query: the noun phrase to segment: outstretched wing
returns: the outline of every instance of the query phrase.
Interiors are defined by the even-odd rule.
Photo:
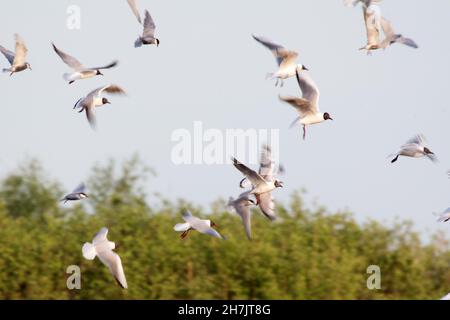
[[[22,65],[27,61],[25,61],[28,50],[25,44],[23,39],[17,34],[15,34],[16,45],[15,48],[15,55],[13,63],[14,66]]]
[[[128,3],[133,13],[136,17],[139,23],[142,24],[142,23],[138,8],[137,9],[137,4],[136,0],[127,0]]]
[[[84,67],[77,59],[62,51],[57,48],[53,42],[52,45],[54,50],[62,60],[65,63],[70,67],[76,71],[79,71],[84,70]]]
[[[307,100],[311,102],[313,108],[313,112],[318,112],[318,106],[320,94],[319,90],[316,84],[311,77],[308,72],[300,72],[296,69],[296,75],[297,81],[302,92],[302,97]]]
[[[86,191],[86,187],[84,183],[82,183],[78,186],[76,186],[78,187],[71,192],[73,193],[84,193]]]
[[[154,37],[156,26],[148,10],[146,10],[145,13],[144,25],[143,38],[150,37]]]
[[[11,65],[13,65],[14,61],[15,53],[7,49],[2,46],[0,46],[0,51],[6,58]]]
[[[126,289],[127,289],[127,283],[124,272],[121,260],[118,254],[111,250],[107,250],[100,252],[97,254],[100,260],[107,266],[114,277],[116,281],[120,286],[121,288]]]
[[[109,69],[115,67],[119,64],[119,61],[117,60],[112,61],[110,64],[104,66],[98,67],[94,67],[86,69],[87,70],[96,70]]]
[[[265,216],[271,220],[275,220],[276,219],[275,212],[274,213],[275,206],[271,192],[267,192],[267,193],[260,194],[256,196],[258,201],[259,206],[262,212]]]
[[[272,154],[270,146],[264,144],[261,154],[259,173],[265,180],[272,180],[274,172],[275,164],[272,158]]]
[[[298,52],[288,50],[282,46],[273,42],[270,40],[264,37],[260,37],[253,35],[252,36],[253,38],[260,43],[270,50],[275,57],[280,68],[283,68],[290,65],[294,64],[298,56]]]
[[[265,183],[265,182],[264,178],[254,171],[238,161],[237,159],[233,158],[232,157],[233,162],[233,165],[244,175],[250,180],[253,185],[257,185],[261,183]]]
[[[106,227],[102,227],[99,232],[95,235],[93,241],[93,245],[96,245],[103,242],[107,240],[108,229]]]

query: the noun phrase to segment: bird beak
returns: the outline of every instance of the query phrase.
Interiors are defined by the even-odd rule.
[[[303,68],[304,70],[309,71],[309,69],[307,67],[303,66]]]
[[[100,72],[99,71],[98,75],[104,76],[104,74]]]
[[[334,122],[334,119],[330,117],[329,120],[333,120]]]

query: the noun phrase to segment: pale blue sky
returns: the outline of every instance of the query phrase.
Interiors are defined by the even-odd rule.
[[[182,197],[204,205],[220,197],[227,198],[240,192],[237,184],[241,176],[231,165],[174,166],[171,161],[171,133],[178,128],[192,129],[194,120],[202,120],[205,128],[280,128],[281,158],[286,168],[285,188],[274,193],[277,199],[286,202],[294,190],[306,187],[310,206],[314,200],[332,210],[350,208],[360,220],[367,217],[390,222],[396,217],[412,219],[421,230],[449,229],[450,225],[438,226],[430,212],[443,210],[450,205],[450,181],[445,173],[450,167],[448,91],[450,74],[449,43],[444,37],[450,28],[450,1],[434,0],[432,6],[426,1],[412,0],[382,1],[382,11],[398,31],[414,39],[421,47],[417,50],[397,45],[368,57],[357,49],[365,44],[365,33],[361,8],[346,8],[340,0],[223,1],[191,0],[155,1],[139,0],[141,10],[148,8],[155,20],[162,46],[136,49],[132,46],[141,29],[124,0],[39,1],[17,0],[4,3],[0,12],[1,44],[9,48],[14,46],[13,33],[20,33],[27,43],[32,72],[26,71],[9,78],[7,74],[0,75],[2,94],[0,125],[0,174],[5,175],[28,157],[38,157],[50,173],[70,189],[86,178],[91,167],[112,157],[121,160],[138,151],[144,161],[158,172],[158,177],[148,182],[149,191],[157,191],[172,198]],[[275,62],[269,52],[251,38],[252,33],[263,35],[300,52],[302,63],[308,66],[321,91],[321,110],[330,112],[335,120],[309,128],[307,142],[300,140],[300,128],[287,128],[296,115],[290,107],[279,102],[277,94],[299,94],[296,82],[291,78],[282,89],[275,88],[273,82],[265,80],[265,73],[275,70]],[[71,110],[75,102],[91,90],[106,83],[117,83],[128,91],[129,97],[111,97],[113,104],[98,112],[99,132],[90,131],[84,116]],[[101,65],[119,58],[120,67],[105,71],[105,77],[81,81],[69,87],[61,77],[68,69],[51,49],[51,41],[87,65]],[[437,165],[424,159],[414,160],[402,158],[393,166],[386,157],[415,133],[424,133],[440,161]],[[69,5],[80,5],[82,30],[72,31],[66,28],[66,10]],[[7,60],[0,56],[0,68],[7,66]]]

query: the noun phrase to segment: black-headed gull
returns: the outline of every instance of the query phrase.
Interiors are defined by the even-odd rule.
[[[224,239],[217,231],[213,228],[218,226],[214,222],[208,219],[201,219],[192,215],[191,211],[185,211],[182,216],[185,223],[179,223],[174,226],[174,230],[178,232],[182,232],[181,239],[185,239],[188,235],[191,230],[195,230],[201,233],[210,235],[217,238]]]
[[[320,123],[326,120],[333,120],[328,112],[322,113],[319,109],[319,101],[320,93],[317,86],[308,73],[301,72],[303,73],[296,72],[297,80],[302,92],[302,96],[301,98],[289,96],[280,96],[279,98],[283,101],[293,106],[300,114],[291,125],[292,128],[298,121],[303,127],[303,139],[306,139],[306,127],[309,125]]]
[[[297,64],[298,53],[295,51],[288,50],[282,46],[273,42],[266,38],[252,35],[253,38],[271,51],[275,57],[277,61],[279,68],[277,72],[267,74],[267,78],[277,79],[275,86],[277,86],[279,82],[282,87],[284,79],[295,76],[297,70],[301,71],[304,70],[309,70],[302,64]]]
[[[65,195],[63,199],[59,200],[64,202],[64,204],[68,202],[69,201],[77,201],[82,200],[88,198],[88,196],[86,192],[86,187],[84,183],[81,183],[80,185],[69,194]]]
[[[2,72],[9,72],[11,77],[14,73],[23,71],[27,69],[32,70],[31,65],[25,61],[28,51],[23,39],[17,34],[15,34],[15,52],[10,51],[2,46],[0,46],[0,50],[6,58],[10,64],[10,68],[4,68]]]
[[[127,289],[128,287],[126,279],[121,260],[118,254],[113,251],[116,247],[115,243],[110,241],[107,239],[108,229],[104,227],[96,234],[94,238],[92,243],[87,242],[83,245],[82,250],[83,257],[89,260],[93,260],[97,256],[103,264],[107,266],[117,282],[121,288]]]
[[[283,188],[283,182],[273,177],[273,165],[269,171],[263,172],[260,174],[241,163],[236,159],[232,157],[233,164],[251,183],[252,187],[248,194],[253,194],[256,198],[257,202],[256,205],[258,205],[265,216],[271,220],[275,220],[276,218],[274,210],[275,206],[273,200],[272,194],[271,192],[277,188]],[[242,187],[242,180],[241,185]]]
[[[422,135],[416,135],[405,143],[395,155],[391,162],[392,163],[396,162],[400,156],[404,156],[408,157],[417,158],[426,157],[434,162],[438,161],[435,155],[426,145],[426,138]]]
[[[103,93],[116,94],[125,94],[125,91],[120,87],[116,85],[113,84],[98,88],[92,91],[85,97],[78,100],[73,109],[79,109],[79,113],[86,111],[87,118],[92,128],[95,129],[96,127],[95,108],[107,104],[112,104],[107,98],[101,96]]]
[[[85,79],[91,78],[99,75],[103,75],[100,70],[113,68],[118,65],[118,61],[116,60],[105,66],[99,67],[87,68],[82,65],[77,59],[60,50],[52,43],[53,48],[54,50],[62,60],[65,63],[76,72],[70,73],[64,73],[63,78],[70,84],[74,83],[76,80]]]
[[[160,43],[159,39],[155,37],[155,32],[156,26],[148,10],[145,11],[144,26],[143,33],[135,42],[135,48],[140,47],[143,45],[150,45],[154,44],[158,47]]]

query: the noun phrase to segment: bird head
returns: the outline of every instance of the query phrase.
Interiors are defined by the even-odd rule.
[[[333,120],[333,119],[328,112],[325,112],[323,116],[324,120]]]
[[[100,75],[103,76],[103,72],[102,74],[100,70],[97,70],[96,73],[96,75]]]
[[[283,182],[279,180],[275,180],[274,184],[275,186],[275,187],[279,188],[283,188]]]
[[[210,220],[210,225],[212,228],[216,227],[214,228],[218,228],[218,226],[215,222],[211,221]]]
[[[431,150],[426,147],[424,147],[424,152],[425,154],[429,154],[434,155],[434,154]]]
[[[156,44],[158,48],[160,44],[160,40],[157,38],[155,38]]]
[[[111,104],[111,102],[106,98],[102,98],[102,104]]]
[[[304,71],[302,70],[306,71],[310,71],[309,70],[305,65],[301,64],[300,63],[297,67],[298,72],[299,71]]]

